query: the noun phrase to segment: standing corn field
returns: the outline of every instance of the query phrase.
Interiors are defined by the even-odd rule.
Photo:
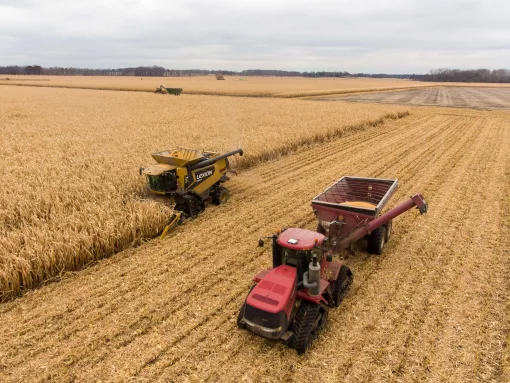
[[[59,276],[155,236],[171,215],[171,210],[147,194],[143,178],[138,175],[139,165],[150,163],[150,153],[173,147],[195,147],[198,143],[211,150],[225,151],[237,146],[245,148],[246,155],[232,165],[243,168],[290,153],[301,147],[327,141],[345,133],[380,125],[386,120],[406,115],[406,108],[391,106],[376,106],[372,108],[350,104],[318,103],[311,101],[223,98],[204,96],[181,96],[171,102],[154,94],[19,87],[3,87],[0,94],[1,164],[0,213],[0,300],[5,300],[45,281]]]

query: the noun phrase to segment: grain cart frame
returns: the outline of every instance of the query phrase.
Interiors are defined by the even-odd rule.
[[[393,228],[393,218],[416,206],[422,215],[428,211],[428,205],[421,194],[414,195],[408,200],[382,215],[380,214],[398,187],[398,179],[385,179],[344,176],[338,180],[324,191],[312,199],[312,208],[318,220],[317,232],[327,235],[331,239],[330,248],[337,252],[347,248],[354,242],[363,237],[367,237],[367,249],[369,253],[381,255],[386,244],[390,240]]]
[[[351,270],[339,260],[333,260],[333,254],[347,248],[355,241],[368,235],[368,252],[380,254],[391,233],[392,219],[415,206],[423,215],[428,211],[428,205],[421,194],[416,194],[383,215],[378,215],[394,193],[398,185],[398,180],[354,177],[343,177],[312,200],[312,208],[319,221],[317,232],[295,228],[284,229],[272,236],[273,267],[256,275],[253,280],[255,284],[246,299],[239,313],[237,321],[238,326],[269,339],[280,340],[302,354],[309,348],[320,331],[326,326],[329,308],[338,306],[349,290],[353,279]],[[264,241],[260,240],[259,245],[264,246]]]
[[[195,217],[205,209],[206,202],[210,201],[217,205],[226,203],[229,197],[228,189],[221,185],[230,178],[226,175],[230,168],[228,157],[238,154],[242,156],[244,151],[240,148],[224,154],[216,152],[180,148],[151,154],[158,163],[146,168],[140,168],[140,174],[146,176],[149,189],[153,193],[173,198],[175,214],[171,217],[169,223],[165,228],[162,237],[174,226],[181,223],[186,219]]]

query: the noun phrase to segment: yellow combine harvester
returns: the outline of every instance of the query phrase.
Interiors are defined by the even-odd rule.
[[[147,168],[140,168],[140,173],[146,176],[149,188],[153,193],[172,197],[175,202],[175,213],[161,235],[165,236],[169,229],[185,220],[196,216],[205,209],[205,202],[210,200],[217,205],[224,203],[228,200],[229,194],[228,190],[220,185],[228,180],[227,173],[229,166],[228,158],[238,153],[242,156],[243,150],[239,149],[223,154],[200,150],[179,148],[174,150],[165,151],[152,154],[157,163]]]

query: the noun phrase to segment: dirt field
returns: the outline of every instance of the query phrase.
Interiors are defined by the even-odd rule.
[[[28,85],[58,87],[100,89],[153,91],[161,85],[168,87],[179,87],[184,89],[183,93],[194,94],[252,96],[264,96],[293,97],[306,95],[329,94],[338,94],[359,91],[392,89],[412,87],[431,86],[431,83],[422,83],[408,80],[394,79],[348,78],[320,78],[256,77],[248,77],[226,76],[224,81],[219,81],[213,76],[183,77],[148,77],[141,79],[140,77],[110,76],[7,76],[1,75],[0,80],[0,85]]]
[[[510,380],[509,340],[510,206],[510,115],[505,112],[478,112],[458,109],[414,108],[410,117],[381,125],[246,171],[231,180],[232,198],[226,206],[208,208],[202,216],[178,228],[169,238],[123,252],[61,282],[28,293],[22,298],[0,305],[0,375],[5,382],[70,382],[111,381],[162,382],[215,381],[230,382],[315,381],[336,382],[386,381],[506,382]],[[330,312],[330,324],[309,353],[300,357],[292,350],[236,328],[236,316],[256,272],[270,265],[270,252],[256,247],[257,239],[284,225],[316,227],[309,203],[314,195],[342,175],[400,178],[400,186],[390,205],[421,191],[429,203],[429,214],[420,217],[414,210],[395,220],[393,236],[382,257],[366,255],[362,244],[346,259],[355,274],[353,290],[341,307]]]
[[[355,104],[317,103],[313,101],[276,99],[191,96],[170,97],[148,93],[0,86],[0,234],[0,302],[23,290],[131,246],[156,235],[171,215],[171,209],[157,202],[148,195],[144,178],[138,174],[139,167],[155,163],[149,153],[177,147],[200,148],[225,152],[242,146],[246,154],[230,161],[238,167],[246,167],[293,151],[302,146],[330,140],[347,132],[379,124],[387,118],[406,111],[406,107],[375,105],[370,108]]]
[[[435,88],[417,89],[413,89],[402,91],[397,91],[355,95],[336,98],[324,98],[321,100],[336,100],[366,103],[374,103],[435,106],[454,107],[472,108],[476,109],[489,110],[499,109],[510,110],[510,88],[500,87],[485,88],[479,87],[433,87]]]

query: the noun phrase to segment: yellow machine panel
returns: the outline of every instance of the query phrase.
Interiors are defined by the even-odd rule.
[[[140,168],[140,173],[146,176],[149,188],[152,192],[163,195],[171,196],[176,202],[174,209],[183,214],[185,218],[194,217],[205,209],[205,202],[209,200],[218,205],[227,201],[229,195],[227,189],[220,185],[228,180],[227,173],[229,169],[228,157],[238,154],[243,156],[243,150],[239,149],[223,154],[216,152],[180,148],[151,154],[158,163],[146,168]]]

